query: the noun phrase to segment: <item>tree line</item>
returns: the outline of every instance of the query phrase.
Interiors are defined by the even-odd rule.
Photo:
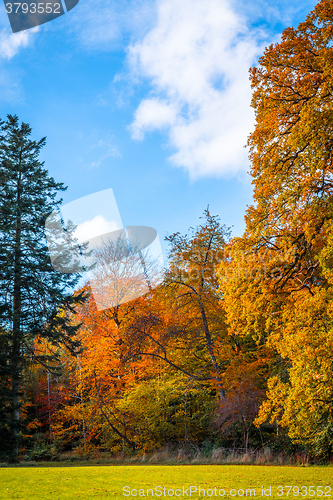
[[[163,283],[140,298],[98,312],[89,285],[73,292],[80,276],[60,273],[52,268],[45,239],[45,219],[62,203],[57,194],[66,188],[50,177],[38,155],[46,140],[32,141],[30,127],[11,115],[0,123],[0,315],[1,319],[0,398],[0,453],[14,461],[20,457],[74,450],[146,452],[177,443],[245,448],[269,447],[274,450],[305,449],[314,456],[328,458],[333,452],[333,346],[332,309],[333,259],[332,254],[333,94],[333,7],[330,1],[322,0],[298,27],[284,30],[281,41],[267,48],[257,66],[250,70],[256,126],[248,141],[255,198],[245,215],[246,227],[243,236],[233,239],[229,229],[207,207],[199,224],[185,235],[176,233],[168,237],[169,253]]]

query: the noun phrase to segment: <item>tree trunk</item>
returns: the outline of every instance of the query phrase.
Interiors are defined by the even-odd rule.
[[[220,367],[216,359],[212,344],[211,335],[209,330],[208,323],[204,307],[200,300],[199,304],[204,330],[206,339],[206,343],[207,347],[211,360],[213,366],[217,375],[217,377],[216,377],[220,384],[222,383],[220,379]],[[218,390],[220,395],[221,400],[225,398],[225,391],[221,384]]]
[[[11,461],[15,463],[18,461],[19,445],[19,400],[20,378],[20,370],[21,366],[20,359],[20,344],[19,340],[14,339],[13,342],[11,366],[12,364],[12,382],[11,386],[12,390],[12,420],[11,424],[12,430],[12,444]]]
[[[17,188],[17,195],[16,204],[17,208],[15,241],[14,258],[14,278],[13,301],[13,337],[11,362],[12,374],[11,373],[12,387],[12,454],[11,458],[13,462],[18,462],[19,444],[19,407],[20,403],[19,399],[20,385],[21,359],[21,212],[20,208],[21,202],[21,164],[20,166]]]

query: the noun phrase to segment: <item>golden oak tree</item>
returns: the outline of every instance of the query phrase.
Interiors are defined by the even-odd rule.
[[[333,161],[333,47],[333,6],[331,1],[322,0],[298,27],[284,30],[281,42],[267,48],[258,65],[250,71],[253,93],[252,105],[256,114],[256,127],[249,140],[255,203],[246,213],[246,230],[244,236],[232,242],[229,255],[219,267],[221,289],[224,293],[227,318],[232,332],[252,334],[259,343],[270,345],[276,352],[276,363],[269,384],[268,400],[262,407],[258,423],[270,419],[287,426],[293,439],[311,446],[315,453],[328,453],[333,444],[331,382],[332,367],[328,350],[331,344],[330,307],[332,291]]]

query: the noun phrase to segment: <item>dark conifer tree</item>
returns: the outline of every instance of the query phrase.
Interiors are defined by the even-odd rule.
[[[62,274],[52,268],[45,236],[45,219],[55,211],[62,200],[57,199],[57,194],[67,188],[62,183],[58,183],[50,176],[39,158],[40,151],[45,144],[45,138],[38,141],[31,140],[31,127],[25,123],[20,124],[17,116],[8,115],[6,121],[0,121],[0,320],[1,342],[0,397],[4,414],[9,407],[9,425],[5,424],[8,414],[2,416],[6,431],[10,437],[10,456],[13,461],[18,460],[20,421],[20,392],[23,361],[24,357],[33,354],[33,340],[37,334],[55,345],[63,344],[73,352],[80,347],[74,336],[79,325],[73,325],[68,312],[75,312],[75,305],[83,302],[86,297],[82,294],[73,295],[73,288],[79,280],[79,274]]]

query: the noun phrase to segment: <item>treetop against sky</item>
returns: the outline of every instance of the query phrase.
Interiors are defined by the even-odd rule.
[[[234,226],[234,234],[242,233],[244,208],[251,202],[252,191],[248,172],[249,163],[244,145],[254,123],[254,113],[250,106],[251,92],[248,74],[249,67],[255,65],[265,46],[278,40],[283,29],[288,26],[296,26],[315,5],[314,1],[264,1],[186,0],[180,4],[174,0],[127,0],[120,3],[113,0],[99,0],[93,3],[82,0],[68,13],[42,26],[12,34],[5,6],[0,5],[0,117],[15,112],[23,122],[30,123],[36,137],[48,136],[42,155],[51,174],[70,187],[64,196],[64,204],[106,188],[113,188],[124,224],[145,225],[156,228],[161,238],[177,230],[185,233],[189,221],[198,218],[209,202],[212,213],[218,213],[228,226]]]

